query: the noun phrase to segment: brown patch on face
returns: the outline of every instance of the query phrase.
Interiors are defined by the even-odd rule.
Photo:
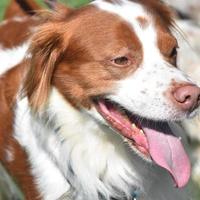
[[[32,200],[37,200],[42,199],[39,197],[39,193],[33,180],[33,176],[31,174],[31,170],[27,156],[25,151],[19,144],[15,139],[12,134],[13,134],[14,116],[14,107],[16,99],[16,95],[19,88],[24,71],[24,65],[19,65],[5,73],[0,79],[0,125],[0,159],[2,163],[7,170],[17,183],[22,190],[25,196],[25,199]],[[5,158],[7,157],[6,152],[7,149],[12,149],[15,158],[11,161],[9,161]]]
[[[59,90],[64,97],[74,105],[79,106],[84,106],[89,107],[91,98],[98,95],[102,95],[111,91],[115,81],[122,79],[134,72],[142,61],[143,56],[142,51],[142,47],[137,37],[130,27],[120,18],[116,16],[99,10],[91,6],[79,10],[73,13],[63,22],[63,21],[44,24],[33,39],[32,50],[31,68],[28,74],[25,84],[25,91],[28,96],[32,106],[36,109],[42,105],[46,100],[48,96],[49,90],[52,84]],[[115,66],[112,61],[115,57],[127,56],[131,64],[127,66]]]
[[[171,33],[170,28],[174,27],[174,19],[173,21],[174,14],[171,9],[167,6],[162,1],[156,0],[133,0],[131,1],[136,2],[142,4],[146,9],[153,17],[156,26],[158,39],[158,46],[165,60],[175,66],[176,66],[176,53],[177,55],[176,48],[178,47],[177,42],[175,38]],[[139,21],[143,22],[143,19],[140,18]]]
[[[174,66],[178,65],[177,64],[177,52],[178,44],[176,39],[172,34],[170,28],[173,28],[169,26],[168,26],[158,17],[156,17],[155,20],[155,25],[157,32],[157,41],[158,47],[160,50],[161,54],[162,54],[164,59],[169,63]]]
[[[178,47],[176,38],[171,34],[170,28],[174,26],[174,22],[173,18],[174,14],[169,7],[168,7],[162,2],[158,0],[141,0],[139,1],[135,0],[135,2],[141,3],[151,14],[153,17],[155,21],[157,31],[158,41],[158,46],[165,60],[171,64],[175,66],[176,66],[177,48]]]
[[[145,17],[141,16],[137,17],[137,20],[140,26],[144,29],[148,27],[149,23],[149,22]]]
[[[177,50],[176,50],[178,47],[177,41],[176,39],[169,31],[165,30],[158,26],[157,32],[158,36],[158,46],[165,60],[174,66],[178,65],[177,64]]]
[[[174,24],[173,18],[173,14],[171,10],[166,4],[159,0],[129,0],[140,4],[141,4],[147,11],[151,13],[151,15],[155,17],[155,19],[159,19],[163,23],[165,24],[165,27],[169,27]]]
[[[35,19],[31,17],[25,17],[27,18],[22,18],[22,21],[17,21],[13,19],[8,20],[8,21],[1,25],[0,26],[0,45],[5,48],[11,48],[15,46],[18,46],[28,39],[30,36],[30,30],[35,27],[38,23],[39,22]]]

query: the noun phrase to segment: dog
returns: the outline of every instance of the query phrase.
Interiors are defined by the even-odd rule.
[[[17,29],[20,33],[17,39],[11,34],[15,33],[10,30],[9,45],[6,37],[0,39],[1,49],[0,53],[1,61],[0,94],[0,106],[1,110],[0,119],[0,160],[17,182],[27,199],[33,200],[37,199],[54,200],[58,199],[75,200],[126,200],[130,199],[139,200],[172,200],[177,199],[186,200],[191,199],[191,194],[187,192],[186,186],[190,177],[190,162],[181,140],[171,128],[173,123],[195,116],[200,103],[200,88],[191,81],[176,65],[178,42],[171,32],[175,26],[170,9],[160,1],[156,0],[97,0],[84,7],[77,9],[71,9],[58,5],[54,12],[42,13],[42,18],[29,16],[26,20],[33,20],[28,25]],[[0,26],[0,35],[6,33],[7,27],[16,19],[11,19]],[[20,37],[25,33],[25,37]]]

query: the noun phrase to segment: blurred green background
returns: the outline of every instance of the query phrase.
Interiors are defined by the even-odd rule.
[[[88,3],[92,0],[60,0],[58,1],[69,5],[70,6],[74,7],[78,7]],[[4,14],[5,8],[9,5],[10,1],[11,0],[0,0],[0,19],[2,19]],[[37,2],[42,5],[44,5],[43,2],[43,0],[34,0]]]

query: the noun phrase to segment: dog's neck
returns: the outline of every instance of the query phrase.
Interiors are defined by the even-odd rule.
[[[136,188],[142,185],[139,175],[132,172],[136,171],[129,161],[126,146],[124,146],[123,141],[107,127],[103,126],[92,120],[90,116],[85,113],[75,109],[63,99],[61,95],[54,89],[51,94],[47,108],[37,116],[31,114],[31,112],[28,108],[27,98],[19,102],[16,111],[19,119],[16,118],[15,135],[17,139],[28,151],[33,169],[34,176],[38,173],[42,176],[38,166],[46,165],[43,170],[47,172],[49,168],[49,175],[55,177],[54,171],[48,167],[49,164],[56,169],[56,176],[63,180],[58,184],[64,194],[70,186],[76,188],[77,195],[81,198],[90,200],[94,199],[98,199],[100,194],[103,198],[108,199],[112,196],[119,200],[124,196],[130,197],[135,190],[141,190],[141,188]],[[39,188],[45,188],[42,184],[42,180],[38,180]],[[19,124],[29,124],[29,127],[17,126]],[[40,190],[44,196],[49,192]],[[29,136],[24,133],[29,132]],[[39,163],[40,158],[42,163]]]
[[[104,125],[101,124],[94,119],[83,110],[78,110],[70,104],[54,89],[52,93],[45,113],[41,116],[47,119],[44,119],[47,128],[49,122],[49,129],[54,130],[55,140],[53,144],[57,144],[57,148],[52,148],[52,145],[46,147],[50,154],[53,154],[58,165],[64,176],[69,182],[71,186],[76,188],[80,196],[84,197],[85,193],[87,194],[86,199],[98,199],[99,195],[107,199],[111,196],[122,199],[122,196],[130,196],[136,189],[141,184],[141,180],[137,174],[133,174],[132,166],[127,156],[125,145],[122,145],[123,143],[122,139],[117,136],[113,131]],[[47,145],[46,138],[44,138],[44,143]]]

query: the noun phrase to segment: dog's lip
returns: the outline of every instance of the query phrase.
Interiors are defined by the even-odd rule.
[[[129,120],[127,116],[126,118],[126,114],[121,114],[122,110],[119,115],[118,113],[120,113],[115,108],[111,106],[109,109],[107,108],[109,103],[109,101],[107,101],[100,99],[102,100],[97,101],[96,106],[96,108],[101,115],[108,121],[110,125],[122,135],[131,146],[133,146],[140,152],[148,159],[150,158],[148,145],[147,138],[144,133],[142,129],[139,125],[140,124],[136,124]]]
[[[169,126],[167,122],[157,122],[140,117],[138,121],[139,116],[135,116],[135,115],[128,111],[124,114],[121,107],[117,103],[101,98],[97,99],[99,100],[95,100],[95,105],[97,110],[106,120],[110,124],[112,128],[116,129],[118,133],[128,140],[131,147],[135,147],[132,149],[137,149],[140,153],[148,159],[152,159],[156,164],[165,169],[170,173],[173,178],[175,182],[176,186],[180,188],[185,186],[189,180],[191,167],[189,159],[183,147],[179,138],[175,137]]]

